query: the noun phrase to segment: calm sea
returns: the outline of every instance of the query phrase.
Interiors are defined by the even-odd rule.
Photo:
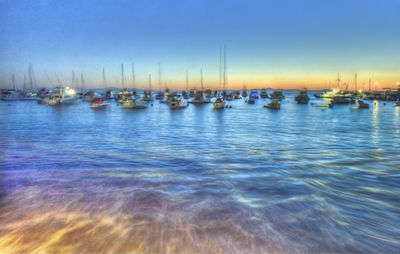
[[[0,248],[2,253],[254,253],[400,253],[400,107],[394,107],[392,102],[379,102],[366,110],[351,110],[349,106],[336,106],[332,109],[320,109],[310,104],[318,102],[314,97],[309,105],[298,105],[293,102],[294,92],[284,92],[286,97],[279,112],[262,108],[268,100],[262,98],[254,105],[246,105],[242,99],[231,102],[233,108],[220,111],[213,110],[211,104],[199,106],[191,105],[184,110],[172,111],[165,105],[155,101],[146,110],[124,110],[113,101],[109,110],[92,110],[87,103],[53,107],[32,102],[0,102]]]

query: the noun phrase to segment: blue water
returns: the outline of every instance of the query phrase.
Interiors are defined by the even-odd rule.
[[[199,106],[191,105],[184,110],[172,111],[165,105],[156,101],[146,110],[124,110],[114,102],[108,110],[92,110],[86,102],[68,106],[54,106],[40,105],[35,102],[0,102],[0,249],[5,253],[400,253],[400,107],[394,107],[392,102],[379,102],[366,110],[351,110],[349,105],[335,105],[333,109],[321,109],[313,106],[318,100],[313,98],[309,105],[298,105],[293,102],[294,92],[285,92],[286,97],[279,112],[262,108],[268,101],[261,99],[254,105],[246,105],[242,99],[231,102],[233,108],[220,111],[213,110],[211,104]]]

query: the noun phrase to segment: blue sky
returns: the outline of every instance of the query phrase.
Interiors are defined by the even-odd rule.
[[[121,85],[121,62],[125,65],[125,73],[130,74],[131,64],[135,63],[136,83],[137,87],[147,87],[149,74],[153,74],[153,87],[158,88],[158,63],[162,64],[163,82],[174,88],[184,87],[185,71],[189,70],[190,86],[199,86],[200,68],[203,68],[205,85],[217,88],[219,76],[219,51],[221,46],[227,45],[228,88],[238,88],[245,84],[249,87],[324,88],[336,79],[337,72],[341,73],[342,80],[352,84],[354,73],[358,72],[359,82],[367,82],[369,77],[382,86],[394,86],[400,79],[400,0],[325,0],[285,0],[277,1],[267,0],[241,1],[209,0],[199,1],[191,0],[93,1],[56,1],[40,0],[34,1],[0,0],[0,87],[10,86],[12,72],[16,77],[17,83],[21,85],[28,68],[28,64],[32,62],[36,83],[42,87],[57,84],[56,75],[64,85],[70,85],[72,69],[78,75],[84,73],[87,87],[102,87],[102,67],[106,70],[107,83],[111,86]]]

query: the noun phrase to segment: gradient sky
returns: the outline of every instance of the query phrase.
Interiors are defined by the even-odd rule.
[[[86,87],[102,87],[102,70],[104,66],[108,86],[121,86],[121,62],[125,65],[128,85],[132,85],[131,78],[131,64],[135,63],[136,85],[140,89],[148,86],[148,75],[152,74],[153,88],[158,88],[158,62],[162,65],[163,81],[170,87],[177,89],[185,87],[185,70],[189,71],[190,87],[199,87],[200,68],[203,68],[205,87],[217,88],[219,77],[219,49],[226,44],[227,57],[228,89],[242,88],[245,83],[247,87],[300,88],[320,89],[333,86],[339,71],[343,82],[349,82],[349,89],[354,87],[354,73],[358,72],[358,88],[368,87],[368,77],[380,87],[395,87],[400,78],[400,0],[246,0],[106,0],[71,0],[65,1],[33,0],[26,1],[14,0],[0,0],[0,87],[11,87],[11,74],[15,73],[17,86],[22,87],[23,77],[27,72],[29,63],[33,66],[35,80],[38,86],[57,85],[57,76],[63,85],[70,85],[72,69],[77,77],[84,72]]]

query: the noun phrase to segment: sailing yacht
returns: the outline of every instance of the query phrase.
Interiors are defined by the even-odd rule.
[[[203,87],[203,73],[201,68],[200,72],[201,78],[201,89],[200,91],[196,91],[195,97],[191,102],[191,103],[196,104],[202,104],[206,103],[206,102],[204,98],[203,89],[204,85]]]
[[[149,76],[149,90],[145,91],[144,92],[144,98],[142,98],[146,101],[153,101],[151,90],[152,88],[151,77],[151,73]]]

